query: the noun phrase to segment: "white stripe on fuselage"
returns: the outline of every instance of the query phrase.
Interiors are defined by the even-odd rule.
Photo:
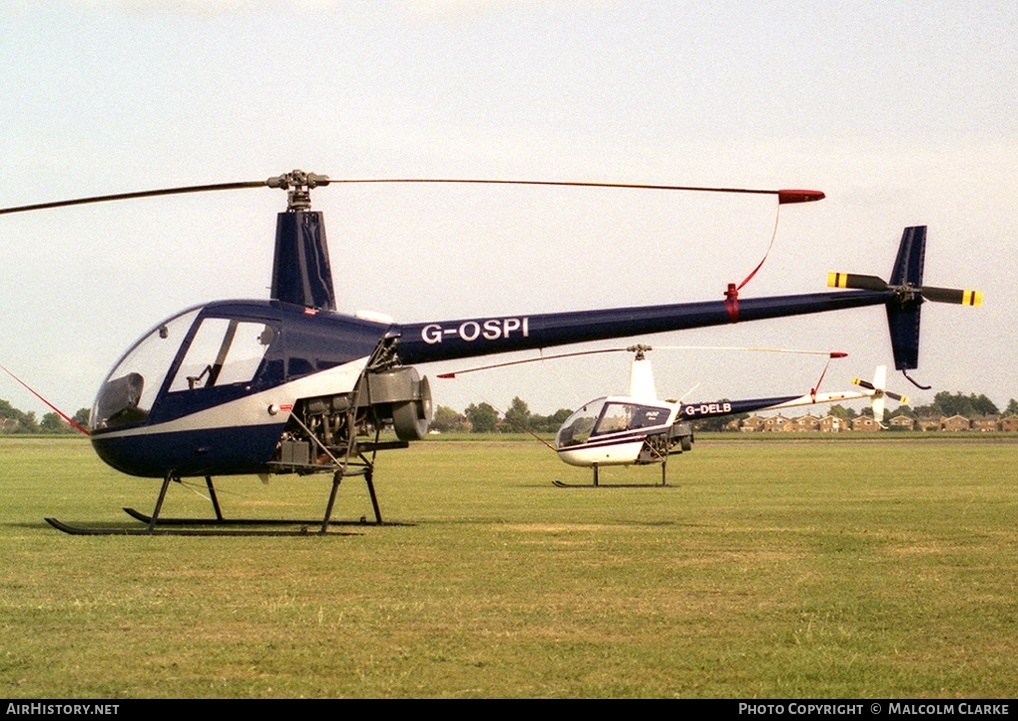
[[[342,365],[302,377],[296,380],[166,422],[121,430],[102,433],[102,438],[112,438],[244,426],[270,425],[284,423],[288,420],[293,406],[298,399],[351,392],[368,361],[367,356]],[[269,413],[270,406],[278,409],[275,415]]]

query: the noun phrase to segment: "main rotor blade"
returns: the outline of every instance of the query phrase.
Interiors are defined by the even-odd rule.
[[[834,359],[838,359],[848,357],[846,352],[802,349],[772,348],[774,347],[744,347],[722,346],[654,346],[653,349],[660,350],[697,350],[720,351],[761,352],[788,354],[818,355],[825,356]]]
[[[0,214],[5,214],[103,202],[178,194],[262,187],[288,187],[306,183],[308,188],[338,183],[357,184],[404,183],[429,184],[471,184],[614,188],[747,194],[760,194],[777,195],[779,204],[811,202],[825,198],[823,191],[783,189],[776,190],[720,187],[566,181],[471,179],[439,178],[415,178],[335,179],[296,171],[266,180],[210,184],[159,189],[112,194],[4,208],[0,208]]]
[[[826,197],[822,191],[801,189],[758,189],[723,187],[620,183],[569,181],[469,179],[433,178],[380,178],[378,179],[331,179],[331,183],[369,184],[376,183],[459,184],[520,185],[537,186],[612,188],[725,193],[778,195],[779,204],[783,204],[818,201]]]
[[[33,388],[7,368],[0,364],[0,369],[6,373],[60,416],[66,422],[80,432],[87,436],[90,435],[88,430],[81,425],[70,416],[67,415]]]
[[[75,199],[27,205],[0,209],[0,214],[5,214],[103,202],[167,195],[260,187],[268,186],[268,181],[261,181],[252,181],[178,187],[87,197]]]

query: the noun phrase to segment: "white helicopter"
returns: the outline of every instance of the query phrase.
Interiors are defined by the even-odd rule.
[[[605,396],[589,401],[577,410],[563,423],[556,436],[555,449],[560,459],[569,465],[593,468],[593,484],[579,487],[599,487],[599,467],[662,464],[661,486],[667,485],[667,459],[669,455],[690,451],[694,438],[692,421],[761,410],[776,410],[869,398],[878,424],[883,417],[885,397],[906,404],[907,398],[885,390],[886,366],[878,366],[872,382],[852,379],[862,390],[819,393],[816,388],[802,395],[693,403],[657,399],[650,361],[645,357],[651,346],[635,345],[625,349],[635,354],[631,369],[630,391],[628,396]],[[845,357],[845,353],[828,353],[830,359]],[[555,480],[555,485],[562,487],[578,487]],[[816,355],[816,351],[792,351]]]

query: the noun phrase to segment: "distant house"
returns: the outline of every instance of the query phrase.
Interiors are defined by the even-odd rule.
[[[756,432],[762,430],[765,419],[761,416],[755,414],[744,420],[741,425],[741,432]]]
[[[951,432],[962,431],[966,431],[970,430],[971,424],[968,418],[959,414],[955,415],[945,419],[942,423],[942,430]]]
[[[766,432],[789,432],[794,429],[794,425],[792,421],[780,414],[765,419],[763,425],[762,430]]]
[[[915,427],[915,420],[903,414],[899,414],[889,419],[888,424],[892,430],[909,431],[913,431]]]
[[[946,418],[942,416],[925,416],[917,419],[918,429],[921,431],[939,431],[943,429],[943,425]]]
[[[1013,414],[1003,418],[1001,421],[1001,430],[1005,432],[1018,432],[1018,415]]]
[[[877,422],[872,416],[859,416],[851,421],[851,429],[854,431],[877,431],[881,430],[881,426]]]
[[[823,432],[833,433],[845,431],[847,427],[847,421],[836,416],[828,415],[820,419],[819,424],[819,430]]]
[[[1000,431],[1000,420],[999,416],[983,416],[972,419],[971,424],[971,429],[975,431],[985,432],[996,431]]]
[[[16,430],[19,425],[19,420],[12,418],[0,418],[0,432],[12,432]]]
[[[793,426],[795,431],[800,432],[808,432],[820,430],[820,418],[808,413],[805,415],[793,419]]]

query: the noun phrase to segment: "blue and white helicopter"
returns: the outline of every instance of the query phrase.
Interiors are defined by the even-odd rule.
[[[694,438],[693,425],[696,421],[758,411],[778,411],[790,408],[828,404],[869,398],[876,422],[881,423],[886,397],[906,404],[908,398],[886,390],[886,366],[877,368],[872,382],[852,379],[861,390],[830,392],[819,392],[819,383],[805,394],[734,400],[729,399],[701,402],[662,400],[657,397],[650,361],[645,356],[652,346],[636,345],[625,350],[635,353],[631,368],[629,396],[603,396],[587,402],[564,421],[556,436],[555,449],[560,459],[569,465],[592,468],[593,480],[592,487],[599,487],[599,469],[606,466],[621,466],[661,464],[661,486],[667,485],[667,462],[669,456],[691,451]],[[846,357],[846,353],[826,353],[831,359]],[[577,485],[555,480],[555,485],[564,487]],[[801,353],[819,353],[807,351],[787,351]],[[612,484],[630,486],[648,484]]]
[[[287,210],[278,214],[270,299],[222,301],[189,308],[156,324],[121,356],[99,387],[87,427],[94,450],[109,466],[131,475],[163,480],[152,514],[128,511],[146,525],[121,529],[80,527],[47,519],[53,526],[70,533],[97,534],[169,533],[188,534],[305,532],[232,529],[245,524],[314,524],[327,533],[341,479],[357,474],[366,480],[377,524],[383,523],[372,480],[375,453],[403,446],[426,435],[432,412],[431,386],[416,368],[417,364],[772,318],[883,305],[888,318],[896,368],[905,372],[917,367],[921,304],[926,300],[977,305],[982,297],[976,292],[923,286],[926,227],[905,228],[888,282],[874,276],[831,274],[830,285],[851,290],[744,299],[732,285],[723,300],[557,313],[465,318],[405,324],[374,314],[337,313],[322,212],[310,210],[310,190],[338,182],[452,182],[587,186],[773,194],[781,204],[823,199],[819,191],[734,189],[537,181],[445,180],[339,180],[298,170],[265,180],[143,191],[0,209],[0,214],[160,195],[259,187],[287,190]],[[332,473],[333,482],[323,519],[311,521],[224,518],[215,492],[212,477],[242,474],[311,474]],[[188,477],[205,478],[214,510],[214,518],[161,518],[161,509],[170,484]],[[380,435],[385,428],[395,429],[396,441]]]

